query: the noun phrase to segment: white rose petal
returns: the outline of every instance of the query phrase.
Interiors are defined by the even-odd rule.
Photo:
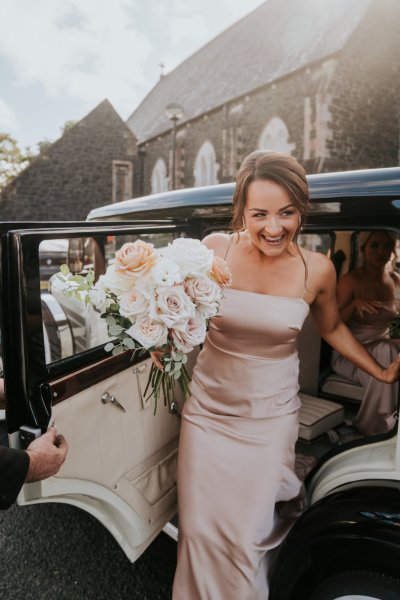
[[[152,272],[152,276],[154,281],[156,285],[162,285],[171,286],[182,281],[182,278],[178,264],[175,261],[171,260],[167,257],[162,256],[158,262],[154,265]]]
[[[104,283],[104,275],[101,275],[99,279],[93,287],[89,292],[90,301],[98,311],[104,312],[109,303],[106,293],[106,287]]]
[[[119,311],[121,315],[128,318],[134,323],[138,315],[148,312],[149,306],[148,299],[139,292],[134,288],[128,292],[121,294],[120,303],[120,307]]]
[[[193,276],[206,276],[211,270],[213,262],[214,253],[198,240],[187,238],[176,238],[162,253],[163,256],[177,263],[181,271],[182,277]]]
[[[153,322],[148,316],[144,316],[137,319],[136,323],[125,332],[129,335],[142,346],[147,349],[154,347],[160,347],[166,344],[168,336],[168,330],[166,326],[159,322]]]
[[[114,270],[114,264],[110,264],[104,276],[104,285],[110,289],[110,291],[117,295],[121,295],[123,293],[128,291],[132,288],[135,283],[135,279],[133,278],[122,275]]]

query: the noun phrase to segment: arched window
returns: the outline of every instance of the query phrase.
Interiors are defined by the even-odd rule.
[[[258,145],[259,149],[290,153],[294,150],[295,144],[289,142],[289,132],[287,127],[283,120],[277,117],[273,117],[268,123],[261,134]]]
[[[151,179],[151,193],[157,193],[167,191],[168,187],[167,170],[165,162],[162,158],[159,158],[155,164],[152,172]]]
[[[195,186],[199,186],[212,185],[218,183],[217,177],[217,173],[219,166],[216,162],[216,154],[213,146],[211,142],[205,141],[201,147],[198,153],[195,161],[194,170]]]

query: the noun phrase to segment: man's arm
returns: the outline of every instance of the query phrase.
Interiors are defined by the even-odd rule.
[[[5,447],[0,447],[0,509],[7,509],[14,503],[24,482],[28,472],[30,460],[27,452],[22,450],[13,449]]]
[[[0,509],[7,509],[15,501],[24,482],[30,482],[42,480],[56,474],[63,463],[65,459],[68,447],[65,439],[61,434],[57,434],[56,428],[50,428],[48,431],[29,445],[26,451],[22,450],[0,447]]]

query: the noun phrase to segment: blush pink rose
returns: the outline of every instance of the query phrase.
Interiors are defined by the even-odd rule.
[[[199,315],[197,314],[188,320],[185,330],[171,330],[171,334],[175,347],[182,352],[187,353],[191,351],[196,346],[204,342],[206,334],[206,321]]]
[[[185,291],[183,285],[177,285],[173,286],[159,286],[156,290],[154,298],[151,304],[150,313],[150,317],[155,321],[160,321],[166,325],[169,329],[172,328],[182,329],[186,326],[188,319],[194,316],[195,312],[195,306]]]
[[[193,277],[187,279],[185,282],[185,287],[186,293],[190,296],[197,307],[198,311],[202,314],[204,318],[210,318],[218,313],[218,303],[221,297],[221,289],[215,281],[208,277]]]
[[[142,317],[139,317],[134,325],[125,331],[130,336],[146,349],[160,347],[166,344],[168,336],[168,329],[163,323],[157,322],[153,322],[147,315]]]

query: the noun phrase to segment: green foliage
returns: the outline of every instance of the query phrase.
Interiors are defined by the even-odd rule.
[[[28,146],[23,150],[19,147],[16,140],[8,134],[0,132],[0,191],[25,169],[36,156],[36,155]]]
[[[73,127],[74,127],[77,122],[78,121],[72,120],[67,120],[61,128],[61,135],[63,135],[67,132]]]

